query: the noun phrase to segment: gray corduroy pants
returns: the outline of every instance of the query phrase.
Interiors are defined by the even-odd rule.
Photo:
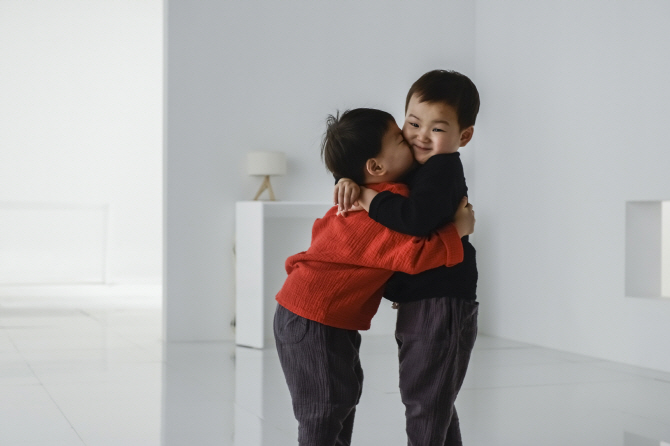
[[[399,348],[400,386],[401,397],[406,409],[406,429],[409,446],[462,446],[459,422],[454,403],[463,382],[477,334],[478,305],[476,301],[444,297],[399,304],[396,327],[396,339]]]
[[[350,446],[356,408],[362,392],[363,374],[359,358],[359,352],[361,337],[358,331],[341,329],[324,325],[297,315],[277,304],[274,320],[274,335],[280,361],[292,400],[294,414],[299,423],[299,433],[298,440],[300,446]]]

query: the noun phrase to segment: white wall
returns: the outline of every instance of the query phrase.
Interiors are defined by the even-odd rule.
[[[160,282],[161,269],[162,47],[162,3],[158,0],[58,0],[2,0],[0,6],[0,208],[31,212],[53,209],[56,213],[74,206],[103,206],[108,208],[106,278],[110,283]],[[23,218],[12,211],[12,220]],[[30,245],[32,238],[26,238],[26,245]],[[90,230],[100,233],[99,227]]]
[[[327,113],[364,106],[386,109],[402,123],[405,93],[413,81],[430,68],[447,67],[471,74],[474,69],[474,3],[466,0],[444,2],[426,1],[408,3],[400,1],[332,2],[289,1],[231,2],[207,0],[196,2],[167,1],[166,168],[165,310],[168,341],[231,339],[233,334],[229,324],[234,314],[234,294],[232,249],[235,201],[252,199],[260,180],[245,175],[245,153],[256,150],[278,150],[288,153],[288,176],[272,179],[276,195],[282,200],[317,201],[331,200],[332,182],[320,159],[319,145]]]
[[[478,216],[477,243],[480,272],[481,328],[486,333],[545,346],[666,371],[670,371],[669,300],[626,297],[624,293],[625,202],[635,200],[666,200],[670,198],[670,152],[666,133],[670,98],[670,3],[663,1],[610,2],[605,0],[528,2],[479,0],[476,12],[476,80],[482,96],[482,110],[477,126],[475,201]]]

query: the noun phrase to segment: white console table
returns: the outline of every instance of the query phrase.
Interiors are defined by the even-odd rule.
[[[272,338],[272,319],[275,307],[275,296],[283,284],[286,276],[284,265],[286,257],[308,249],[311,239],[311,229],[315,220],[321,217],[332,207],[332,203],[316,202],[284,202],[247,201],[236,203],[236,344],[249,347],[263,348],[267,340]]]

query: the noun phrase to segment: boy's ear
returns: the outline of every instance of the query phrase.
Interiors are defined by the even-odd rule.
[[[473,136],[474,130],[474,126],[471,126],[467,128],[462,132],[461,131],[460,142],[460,147],[464,147],[465,146],[469,143]]]
[[[365,168],[369,175],[374,176],[379,176],[384,174],[385,172],[383,166],[379,164],[378,160],[374,158],[371,158],[366,161]]]

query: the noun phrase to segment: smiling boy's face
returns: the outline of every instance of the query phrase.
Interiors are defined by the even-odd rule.
[[[458,122],[458,116],[456,110],[451,106],[441,103],[420,102],[415,94],[409,101],[402,131],[405,138],[410,145],[416,161],[423,165],[434,154],[443,154],[454,153],[470,141],[474,130],[473,126],[460,130]]]

